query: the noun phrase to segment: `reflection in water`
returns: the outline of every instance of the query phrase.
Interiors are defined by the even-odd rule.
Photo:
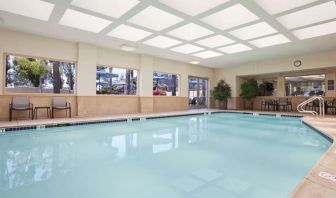
[[[38,143],[32,142],[25,146],[22,141],[29,142],[32,137],[23,135],[13,137],[7,136],[11,140],[9,149],[0,147],[1,159],[1,167],[3,178],[0,182],[0,190],[8,190],[48,180],[53,177],[65,176],[70,173],[78,166],[80,166],[87,162],[81,160],[93,161],[106,160],[118,161],[123,159],[132,158],[136,158],[139,153],[157,154],[178,149],[180,145],[185,144],[194,143],[206,140],[206,117],[198,117],[196,118],[190,118],[183,127],[187,128],[180,128],[173,124],[169,124],[164,127],[152,127],[150,131],[142,130],[141,125],[149,124],[153,121],[134,123],[139,125],[138,129],[129,133],[112,133],[109,131],[95,134],[93,139],[91,135],[84,138],[77,136],[73,136],[67,142],[58,137],[65,133],[59,132],[52,134],[45,134],[48,136],[57,136],[57,138],[45,142],[41,141]],[[87,158],[78,158],[77,155],[82,155],[82,148],[87,148],[86,154]],[[188,130],[187,136],[179,132],[182,130]],[[36,137],[45,138],[41,132]],[[112,126],[103,126],[102,131],[106,127]],[[4,141],[6,141],[6,137],[3,137]],[[69,139],[66,136],[65,140]]]
[[[5,172],[4,170],[5,183],[4,187],[10,189],[19,187],[25,185],[38,182],[49,179],[52,175],[53,151],[53,147],[49,146],[41,147],[26,148],[25,150],[17,149],[9,150],[5,156],[6,161],[5,162]]]

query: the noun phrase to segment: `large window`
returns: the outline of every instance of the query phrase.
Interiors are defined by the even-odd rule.
[[[168,96],[179,96],[178,89],[179,76],[174,74],[169,74],[154,72],[153,75],[153,95]]]
[[[104,66],[98,66],[96,72],[96,90],[97,94],[103,94],[124,95],[136,95],[137,89],[137,70],[119,68]]]
[[[259,96],[277,96],[277,81],[273,79],[261,79],[263,80],[258,80]]]
[[[70,62],[66,62],[44,59],[32,57],[18,56],[14,55],[6,55],[6,93],[53,93],[72,94],[74,93],[75,79],[75,64]]]
[[[285,77],[286,83],[286,96],[312,96],[316,95],[319,96],[323,96],[325,93],[325,76],[326,75],[323,74],[319,75],[313,75],[301,76],[289,77]]]

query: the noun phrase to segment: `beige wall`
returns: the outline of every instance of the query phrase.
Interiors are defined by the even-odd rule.
[[[211,84],[213,81],[213,69],[160,58],[151,56],[125,52],[83,43],[79,43],[59,40],[26,33],[0,29],[0,100],[4,99],[0,105],[1,113],[6,114],[0,118],[0,120],[7,119],[7,110],[10,96],[6,95],[3,90],[5,79],[4,73],[5,67],[3,58],[5,53],[25,55],[48,58],[67,61],[72,61],[77,63],[76,67],[77,73],[75,94],[70,97],[75,97],[75,102],[73,102],[76,107],[76,115],[78,107],[78,115],[83,116],[88,115],[128,113],[180,110],[188,108],[188,76],[198,76],[208,78]],[[105,65],[126,68],[131,68],[139,70],[138,96],[97,96],[95,87],[96,83],[96,65]],[[163,97],[158,98],[152,96],[152,86],[153,82],[152,77],[154,71],[177,74],[180,74],[180,85],[179,89],[180,97]],[[43,103],[51,101],[52,93]],[[35,100],[35,105],[39,105],[39,100]],[[25,94],[29,96],[36,97],[38,95]],[[160,107],[161,104],[166,107]],[[177,105],[174,105],[175,101]]]
[[[280,75],[284,73],[298,72],[298,73],[316,69],[326,69],[321,71],[326,72],[328,68],[336,67],[336,51],[330,51],[332,52],[327,52],[308,55],[294,57],[290,58],[275,60],[259,62],[233,66],[225,68],[220,69],[216,69],[214,77],[215,81],[219,79],[224,79],[230,84],[234,87],[233,92],[233,96],[239,96],[239,89],[236,88],[240,86],[236,78],[242,76],[251,76],[265,74],[270,74],[274,75],[276,73]],[[302,60],[302,67],[294,67],[292,63],[296,60]]]

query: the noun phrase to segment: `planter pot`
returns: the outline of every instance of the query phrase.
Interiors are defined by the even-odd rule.
[[[215,103],[215,108],[218,109],[227,109],[227,101],[222,101],[216,100]]]

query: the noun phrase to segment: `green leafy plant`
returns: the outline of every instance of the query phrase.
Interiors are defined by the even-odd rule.
[[[259,92],[258,85],[257,81],[254,79],[248,79],[248,80],[244,82],[241,86],[241,92],[240,96],[244,99],[248,101],[250,101],[258,96]]]
[[[262,96],[268,96],[272,95],[273,90],[274,92],[274,87],[273,83],[272,83],[268,81],[263,81],[259,86],[259,95]]]
[[[232,93],[232,91],[230,85],[225,82],[224,80],[220,80],[211,92],[211,96],[216,100],[221,101],[226,101],[231,97]]]
[[[47,74],[48,74],[49,69],[47,64],[44,61],[40,60],[26,59],[28,58],[18,57],[20,58],[15,58],[15,61],[17,66],[16,70],[19,76],[30,81],[34,87],[38,87],[42,84],[41,82],[43,77]]]

